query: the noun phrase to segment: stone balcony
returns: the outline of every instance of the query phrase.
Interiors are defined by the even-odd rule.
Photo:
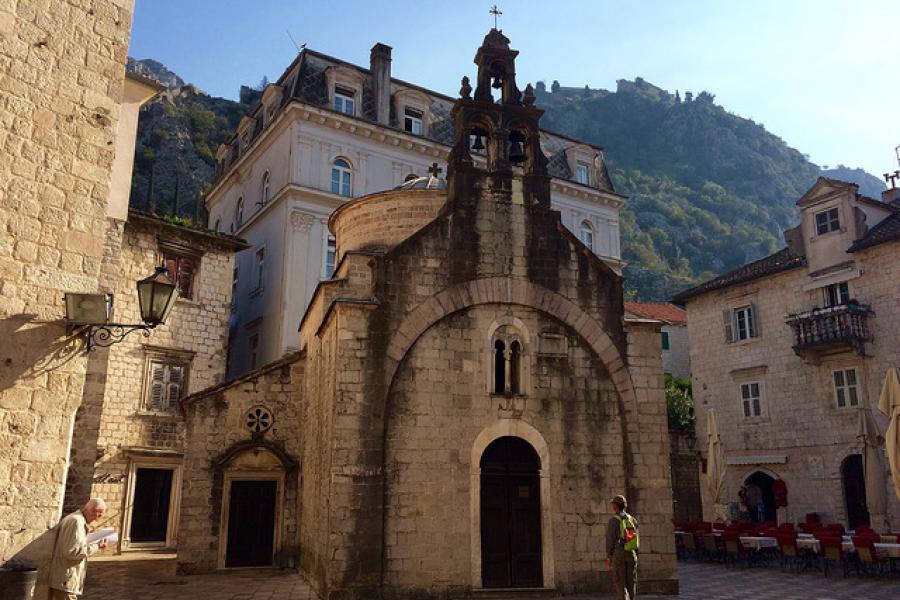
[[[822,356],[849,351],[854,351],[861,355],[865,355],[865,343],[872,339],[867,323],[867,317],[873,313],[867,305],[850,304],[812,310],[807,312],[788,315],[785,322],[792,327],[794,335],[793,349],[798,356],[810,362],[818,363]]]

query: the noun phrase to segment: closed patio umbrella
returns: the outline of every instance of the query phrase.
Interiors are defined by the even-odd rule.
[[[715,519],[727,520],[724,494],[726,470],[724,451],[720,438],[715,410],[711,409],[707,413],[707,430],[708,440],[707,463],[707,483],[710,499],[713,504]]]
[[[889,368],[881,393],[878,407],[881,412],[889,417],[889,425],[885,435],[886,448],[896,495],[900,498],[900,372],[895,368]]]
[[[859,409],[859,417],[857,437],[863,445],[862,457],[863,461],[866,502],[870,518],[870,524],[875,527],[882,528],[886,504],[886,498],[884,482],[884,471],[878,439],[878,431],[873,416],[868,408]]]

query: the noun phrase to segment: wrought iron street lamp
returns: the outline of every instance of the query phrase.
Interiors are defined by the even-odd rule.
[[[154,274],[137,282],[138,300],[142,324],[123,324],[111,322],[113,299],[113,294],[87,294],[65,293],[66,320],[73,324],[86,326],[86,348],[89,352],[95,346],[108,347],[123,340],[129,333],[140,331],[144,337],[149,337],[151,330],[159,325],[164,324],[179,296],[176,285],[168,276],[168,272],[165,266],[156,267]]]

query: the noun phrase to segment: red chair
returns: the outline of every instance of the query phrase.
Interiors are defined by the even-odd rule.
[[[834,523],[836,524],[829,524],[824,528],[828,531],[840,537],[843,537],[845,533],[845,529],[843,525]]]
[[[830,535],[823,535],[816,538],[820,541],[821,556],[823,563],[823,572],[827,578],[829,574],[831,563],[839,563],[842,567],[844,576],[847,577],[849,566],[842,545],[843,542],[841,537]]]
[[[861,569],[868,574],[879,574],[884,572],[887,564],[887,560],[879,555],[874,545],[879,539],[869,535],[863,536],[852,536],[851,540],[856,551],[857,559],[856,566],[858,575]]]
[[[723,532],[722,538],[725,548],[726,564],[731,563],[735,563],[746,562],[748,566],[752,566],[753,558],[753,553],[747,550],[743,545],[740,539],[740,531],[733,529]]]
[[[803,564],[804,556],[797,545],[797,534],[790,532],[778,532],[775,537],[778,543],[779,549],[781,553],[781,564],[782,570],[787,567],[798,572]]]
[[[819,513],[807,513],[805,516],[805,522],[808,524],[820,524],[820,520],[818,514]]]

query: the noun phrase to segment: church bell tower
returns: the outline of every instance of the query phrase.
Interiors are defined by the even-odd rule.
[[[448,194],[451,202],[463,202],[488,194],[494,201],[520,203],[529,206],[550,207],[549,178],[547,171],[547,160],[540,147],[539,119],[544,112],[534,107],[535,97],[531,84],[526,86],[524,93],[517,88],[515,77],[515,60],[519,52],[509,48],[510,41],[499,29],[491,28],[473,59],[478,68],[474,94],[468,77],[463,77],[459,97],[452,110],[455,128],[455,142],[448,161]],[[499,98],[495,98],[494,90],[499,91]]]

